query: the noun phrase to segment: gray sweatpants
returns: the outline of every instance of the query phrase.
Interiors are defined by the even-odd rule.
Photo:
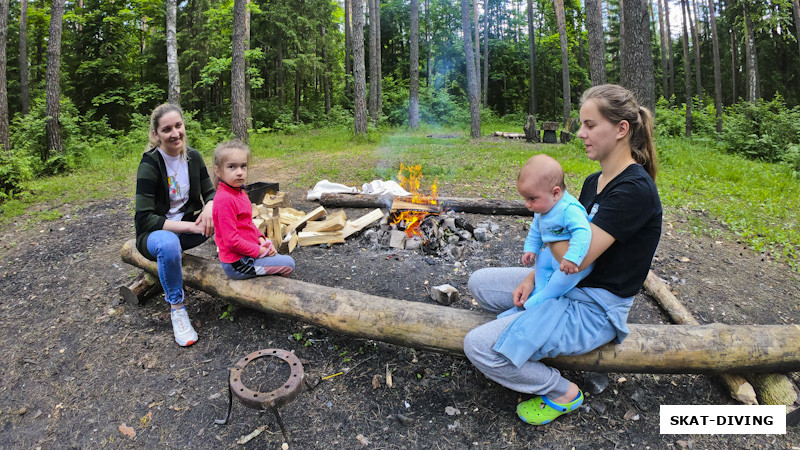
[[[561,376],[559,371],[536,361],[528,361],[518,368],[504,356],[496,352],[492,348],[499,337],[520,313],[516,313],[487,323],[472,330],[465,336],[464,345],[465,354],[482,373],[494,381],[517,392],[545,395],[555,398],[566,394],[570,382]],[[533,269],[518,267],[486,268],[478,270],[470,276],[468,287],[473,296],[483,309],[497,315],[513,307],[513,291]]]

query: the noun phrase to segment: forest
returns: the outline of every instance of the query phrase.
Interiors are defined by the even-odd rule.
[[[425,125],[472,127],[472,137],[480,136],[480,120],[500,117],[521,127],[527,115],[563,123],[576,116],[580,95],[588,86],[609,82],[632,88],[643,104],[655,110],[659,135],[712,137],[724,149],[766,161],[787,163],[800,170],[800,82],[800,25],[798,0],[719,1],[681,0],[592,1],[536,0],[367,0],[184,0],[1,0],[0,71],[0,195],[11,196],[27,178],[72,170],[97,146],[113,145],[113,152],[137,151],[146,117],[155,105],[168,101],[179,104],[202,129],[247,139],[249,133],[294,132],[305,128],[336,125],[354,127],[355,134],[367,134],[368,127]]]

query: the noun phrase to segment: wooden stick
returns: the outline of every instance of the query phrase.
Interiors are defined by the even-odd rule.
[[[669,289],[665,283],[650,270],[644,284],[645,291],[655,299],[670,316],[675,323],[687,325],[699,325],[699,322],[694,318],[692,314]],[[731,396],[736,400],[745,404],[758,404],[756,393],[754,387],[742,375],[734,374],[720,374],[721,381],[726,385]]]
[[[234,282],[227,278],[216,261],[183,253],[184,284],[227,301],[273,314],[321,326],[344,334],[417,348],[450,353],[463,353],[463,340],[467,332],[495,318],[490,314],[423,303],[385,298],[349,290],[333,288],[280,277],[262,277]],[[702,325],[647,325],[629,324],[630,334],[622,344],[607,344],[584,355],[558,357],[545,362],[561,369],[609,372],[676,373],[712,373],[749,371],[772,372],[783,370],[800,370],[800,325],[762,325],[736,326],[720,324]],[[154,274],[157,270],[156,263],[145,258],[135,250],[135,240],[129,240],[121,249],[122,260]]]

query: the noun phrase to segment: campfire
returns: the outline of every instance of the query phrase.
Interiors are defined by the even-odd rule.
[[[421,172],[421,165],[406,166],[401,163],[398,178],[402,187],[412,193],[412,197],[398,198],[393,201],[391,212],[391,225],[395,225],[402,230],[405,230],[406,237],[421,236],[420,227],[426,217],[430,215],[437,215],[441,212],[441,208],[437,201],[437,186],[435,182],[431,186],[431,195],[425,195],[420,192],[420,186],[423,176]]]
[[[369,230],[364,237],[370,240],[378,247],[411,250],[421,250],[425,254],[441,257],[447,260],[461,260],[466,256],[467,250],[477,248],[480,243],[489,239],[498,231],[499,226],[489,220],[479,223],[477,227],[471,224],[461,215],[452,210],[444,210],[438,199],[436,182],[432,183],[430,195],[422,193],[420,188],[423,177],[420,165],[408,166],[402,164],[398,176],[400,184],[413,195],[394,199],[389,216],[376,230]]]

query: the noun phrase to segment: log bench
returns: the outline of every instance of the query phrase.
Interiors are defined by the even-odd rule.
[[[324,327],[340,333],[421,349],[450,353],[463,353],[463,337],[473,328],[494,319],[491,314],[424,303],[385,298],[355,291],[322,286],[289,278],[265,277],[236,281],[228,279],[215,259],[184,252],[183,260],[184,280],[186,285],[230,302],[280,316]],[[621,344],[607,344],[584,355],[558,357],[544,362],[560,369],[608,372],[672,373],[711,373],[750,372],[767,373],[800,370],[800,325],[669,325],[629,324],[630,336]],[[145,258],[136,250],[134,240],[129,240],[121,249],[121,260],[153,274],[157,273],[156,263]]]

